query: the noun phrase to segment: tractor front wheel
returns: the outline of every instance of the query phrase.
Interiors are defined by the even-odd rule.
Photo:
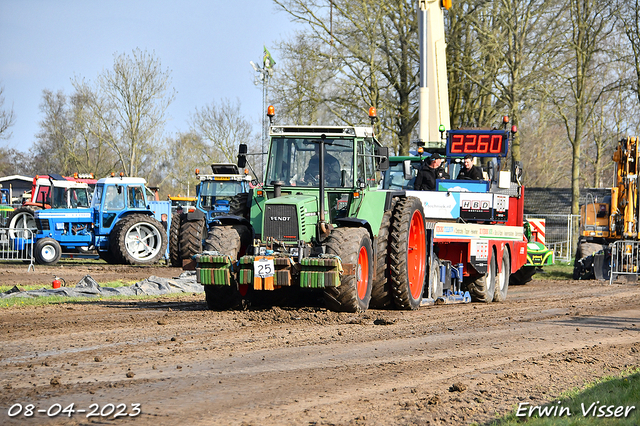
[[[34,247],[34,255],[35,259],[38,264],[47,265],[52,265],[58,262],[61,257],[61,247],[59,243],[52,238],[46,238],[38,239]]]
[[[373,252],[369,232],[363,228],[337,228],[332,231],[326,241],[326,254],[334,254],[340,257],[343,263],[355,265],[355,274],[342,274],[340,286],[336,287],[325,287],[324,297],[327,308],[335,311],[356,312],[362,312],[368,309],[371,297],[373,277]]]
[[[244,254],[251,243],[252,234],[250,229],[242,225],[226,225],[224,226],[213,226],[210,230],[204,245],[204,249],[208,251],[215,251],[224,255],[228,255],[234,262]],[[240,293],[236,279],[232,275],[231,286],[207,285],[204,286],[205,296],[208,308],[214,310],[227,310],[243,306],[244,301],[241,293]]]
[[[165,229],[160,222],[153,217],[141,214],[133,214],[122,219],[118,222],[112,231],[113,238],[110,238],[115,245],[111,248],[124,263],[133,265],[136,264],[153,264],[159,261],[165,254],[167,247],[167,237]]]

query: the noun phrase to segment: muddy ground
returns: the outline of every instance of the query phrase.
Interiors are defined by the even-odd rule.
[[[485,424],[522,403],[540,405],[553,400],[559,393],[599,377],[615,374],[640,363],[640,293],[638,285],[567,281],[535,281],[527,285],[510,288],[506,303],[439,306],[412,312],[372,310],[360,315],[329,312],[321,307],[252,309],[247,311],[217,312],[207,310],[202,293],[147,301],[93,301],[84,303],[0,309],[0,424],[109,424],[170,425],[180,424],[263,425],[444,425]],[[97,282],[139,275],[175,276],[180,270],[167,268],[100,270],[82,266]],[[52,415],[73,404],[73,415]],[[3,269],[1,279],[19,280]],[[47,279],[56,271],[36,271]],[[61,268],[70,277],[78,271]]]

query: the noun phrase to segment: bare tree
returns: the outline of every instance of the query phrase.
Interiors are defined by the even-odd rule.
[[[418,120],[417,92],[418,56],[417,27],[417,7],[414,1],[404,0],[311,0],[273,0],[276,4],[298,21],[307,24],[307,29],[291,46],[296,49],[291,61],[280,66],[280,70],[297,67],[296,71],[281,74],[278,81],[285,79],[296,82],[298,89],[292,83],[287,86],[310,100],[307,104],[318,117],[332,116],[334,122],[352,125],[365,122],[368,108],[372,106],[378,109],[380,118],[379,129],[383,136],[390,136],[392,146],[396,152],[407,153],[410,145],[410,138]],[[283,101],[284,108],[295,106]],[[302,60],[307,55],[311,60]]]
[[[572,202],[571,213],[579,214],[580,174],[581,147],[588,129],[587,125],[603,93],[607,90],[611,90],[613,86],[606,84],[606,70],[602,69],[605,62],[604,42],[613,30],[613,18],[608,4],[594,0],[568,0],[565,12],[557,18],[567,24],[567,29],[563,36],[558,38],[555,49],[556,55],[549,57],[549,76],[546,99],[554,105],[557,113],[563,124],[567,138],[572,148],[572,172],[571,176]]]
[[[8,129],[15,124],[15,116],[13,108],[8,109],[4,109],[4,100],[5,102],[4,93],[4,87],[0,85],[0,139],[8,139],[13,135]]]
[[[130,56],[123,54],[115,56],[113,70],[107,70],[99,75],[93,88],[83,80],[75,79],[73,85],[78,94],[87,100],[91,113],[91,117],[87,124],[93,136],[110,147],[114,151],[120,165],[127,176],[135,176],[143,174],[151,174],[158,161],[157,150],[164,128],[166,110],[175,97],[175,91],[170,88],[170,72],[161,68],[160,60],[152,54],[135,49]]]
[[[162,187],[162,192],[173,195],[190,195],[195,194],[195,188],[199,181],[195,174],[195,170],[199,169],[204,173],[208,173],[207,169],[210,155],[210,148],[203,140],[200,135],[192,132],[180,133],[174,137],[166,137],[164,143],[165,149],[162,154],[163,159],[160,171],[156,175],[164,177],[157,185]]]
[[[224,99],[218,104],[214,102],[195,111],[191,118],[192,131],[201,137],[204,142],[210,142],[210,146],[204,143],[198,145],[201,160],[209,163],[218,162],[236,162],[239,143],[254,144],[257,140],[253,134],[251,125],[242,115],[240,111],[240,100],[233,103],[229,99]]]

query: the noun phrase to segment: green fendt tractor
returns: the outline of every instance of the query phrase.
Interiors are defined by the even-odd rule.
[[[366,310],[370,306],[387,306],[391,303],[402,309],[417,309],[420,305],[425,281],[426,259],[425,224],[422,204],[417,198],[405,196],[404,191],[378,190],[379,172],[388,168],[388,149],[381,146],[374,135],[375,109],[370,110],[371,126],[362,127],[346,126],[287,126],[273,125],[273,108],[269,107],[270,145],[263,187],[252,190],[250,217],[222,216],[216,218],[209,230],[205,245],[206,252],[197,256],[197,274],[199,282],[204,284],[207,303],[211,309],[230,309],[246,302],[270,303],[285,295],[303,296],[302,292],[322,292],[327,307],[333,310],[354,312]]]

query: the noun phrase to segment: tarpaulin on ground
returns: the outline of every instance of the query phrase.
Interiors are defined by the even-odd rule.
[[[111,296],[158,295],[174,293],[185,293],[204,292],[203,286],[196,281],[195,271],[185,271],[180,276],[173,278],[164,278],[153,276],[127,287],[101,287],[91,276],[87,275],[78,282],[75,287],[63,287],[56,289],[49,288],[44,288],[37,290],[21,291],[15,286],[6,293],[0,293],[0,299],[15,297],[33,297],[56,296],[81,297],[106,297]]]

